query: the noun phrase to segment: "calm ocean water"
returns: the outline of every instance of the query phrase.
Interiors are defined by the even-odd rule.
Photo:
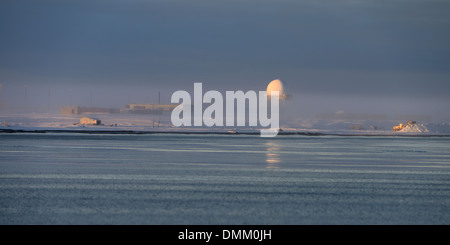
[[[274,138],[262,138],[256,135],[188,135],[166,134],[136,135],[50,134],[0,134],[0,224],[450,224],[450,137],[278,136]]]

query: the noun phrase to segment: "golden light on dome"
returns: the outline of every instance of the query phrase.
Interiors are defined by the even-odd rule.
[[[280,79],[275,79],[268,84],[267,89],[267,96],[270,97],[273,91],[278,91],[279,93],[279,98],[282,99],[282,100],[287,98],[286,93],[285,95],[283,83]]]

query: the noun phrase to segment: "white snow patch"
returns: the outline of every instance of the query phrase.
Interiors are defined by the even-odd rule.
[[[423,134],[444,135],[450,135],[450,123],[422,123],[424,124],[419,124],[407,125],[406,127],[399,131],[399,132],[404,133],[416,133]]]

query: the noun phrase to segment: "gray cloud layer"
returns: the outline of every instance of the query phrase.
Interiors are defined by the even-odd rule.
[[[30,1],[2,0],[0,4],[0,82],[4,84],[4,91],[19,84],[76,87],[103,86],[166,89],[170,90],[191,88],[194,82],[203,82],[208,89],[263,89],[270,80],[280,78],[286,82],[292,92],[303,94],[329,95],[338,96],[367,95],[375,98],[396,97],[420,98],[424,100],[437,98],[441,104],[450,93],[450,1],[358,1],[271,1],[267,0],[233,1],[142,1],[138,0],[126,1]]]

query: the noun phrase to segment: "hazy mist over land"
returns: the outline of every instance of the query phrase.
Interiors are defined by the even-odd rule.
[[[3,109],[55,110],[64,105],[94,106],[123,108],[127,103],[157,103],[160,92],[162,103],[169,103],[171,94],[177,90],[192,91],[194,82],[202,82],[204,90],[265,90],[268,83],[277,78],[283,80],[292,99],[284,104],[291,118],[314,117],[318,114],[342,112],[349,113],[400,115],[431,115],[433,120],[450,120],[450,22],[449,1],[204,1],[14,1],[0,1],[0,101]]]

